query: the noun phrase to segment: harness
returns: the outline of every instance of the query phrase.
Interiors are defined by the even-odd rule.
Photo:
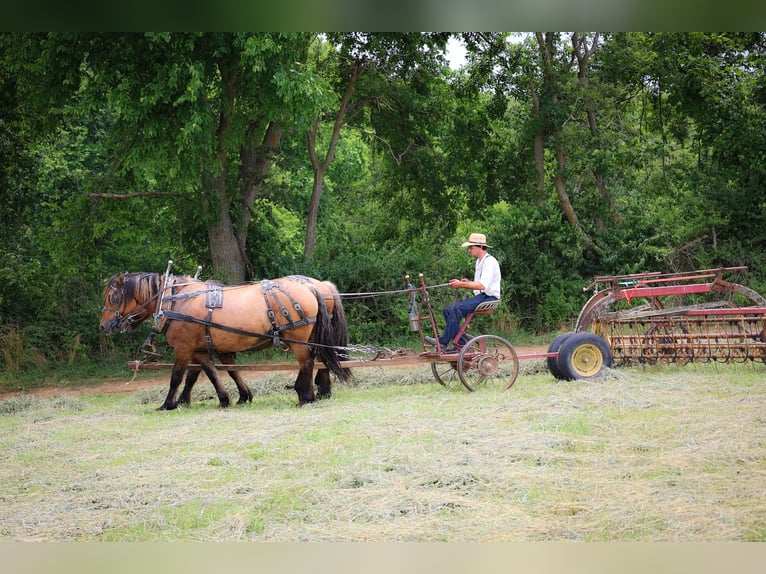
[[[205,326],[205,339],[209,357],[213,359],[214,349],[210,332],[211,328],[217,329],[239,335],[269,340],[276,347],[281,346],[281,332],[311,324],[316,322],[316,318],[307,316],[298,302],[276,282],[267,280],[261,282],[261,291],[268,310],[267,314],[271,324],[271,330],[267,333],[259,333],[233,327],[212,321],[213,311],[224,306],[224,288],[219,285],[209,285],[204,289],[186,293],[177,294],[175,280],[171,286],[171,294],[163,298],[163,302],[168,304],[169,308],[160,310],[159,315],[161,323],[160,332],[164,334],[171,320],[176,320],[189,323],[199,324]],[[185,300],[202,295],[206,295],[207,318],[203,319],[173,310],[176,301]],[[295,320],[290,320],[290,310],[284,303],[280,294],[289,300],[290,305],[298,314],[299,318]],[[281,324],[277,322],[277,314],[274,309],[275,305],[279,309],[279,313],[287,322]]]

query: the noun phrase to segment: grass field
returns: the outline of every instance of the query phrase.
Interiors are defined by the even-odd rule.
[[[332,399],[296,410],[294,392],[283,389],[293,375],[277,374],[247,379],[256,396],[252,404],[220,410],[209,382],[200,380],[192,407],[170,412],[155,412],[167,391],[165,384],[122,394],[37,396],[22,394],[0,401],[0,541],[762,541],[766,541],[766,370],[764,364],[716,365],[614,370],[597,380],[557,383],[538,361],[522,361],[522,372],[510,391],[448,389],[436,384],[428,367],[412,369],[358,368],[353,384],[337,386]]]

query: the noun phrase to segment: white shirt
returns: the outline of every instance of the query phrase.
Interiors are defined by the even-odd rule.
[[[489,253],[485,253],[483,257],[477,259],[475,263],[475,270],[474,281],[481,283],[485,288],[483,292],[487,295],[500,299],[501,291],[501,274],[498,261]],[[482,292],[481,290],[474,290],[474,294],[477,295]]]

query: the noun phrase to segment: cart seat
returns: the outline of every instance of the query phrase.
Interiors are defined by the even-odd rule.
[[[494,300],[492,301],[486,301],[479,304],[472,313],[473,315],[480,314],[490,314],[500,305],[500,300]]]
[[[461,327],[453,341],[457,349],[462,348],[473,336],[467,333],[467,329],[475,315],[480,315],[491,314],[500,305],[500,300],[491,300],[480,303],[473,311],[466,315],[465,319]]]

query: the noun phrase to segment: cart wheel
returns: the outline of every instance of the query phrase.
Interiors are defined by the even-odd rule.
[[[546,360],[548,368],[552,375],[557,379],[565,379],[564,375],[560,371],[557,363],[558,357],[547,357]],[[569,332],[556,337],[550,345],[547,351],[549,353],[558,353],[563,342],[575,333]]]
[[[461,350],[458,359],[458,374],[463,385],[470,391],[475,391],[480,385],[498,387],[506,391],[514,384],[519,372],[518,356],[514,348],[507,340],[495,335],[481,335],[470,340]]]
[[[611,351],[606,341],[601,337],[595,334],[587,332],[575,332],[560,345],[557,365],[563,379],[568,380],[587,379],[599,376],[604,368],[610,367],[612,363]]]
[[[459,378],[457,371],[457,364],[454,362],[439,362],[433,361],[431,364],[432,373],[439,384],[446,387],[452,387]]]

